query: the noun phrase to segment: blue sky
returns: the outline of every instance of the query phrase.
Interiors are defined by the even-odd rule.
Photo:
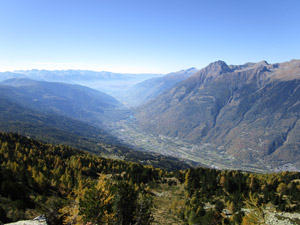
[[[131,72],[136,73],[147,72],[166,73],[192,67],[202,68],[213,61],[223,60],[229,64],[240,64],[265,60],[271,63],[300,59],[300,0],[209,0],[205,1],[177,0],[70,0],[0,0],[0,71],[20,69],[80,69],[103,70],[115,72]]]

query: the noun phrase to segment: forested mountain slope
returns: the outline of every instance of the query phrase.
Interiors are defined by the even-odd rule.
[[[102,129],[97,127],[92,126],[84,122],[53,113],[48,113],[37,111],[24,107],[1,96],[0,99],[0,131],[13,132],[39,139],[50,143],[61,144],[65,144],[91,151],[95,150],[88,143],[89,140],[93,140],[109,144],[118,144],[120,143],[116,137],[114,137]]]
[[[49,225],[72,224],[85,224],[89,222],[95,224],[154,224],[222,224],[277,224],[278,220],[283,220],[296,224],[300,222],[295,212],[299,211],[300,189],[300,173],[294,172],[287,172],[275,174],[257,174],[238,171],[224,171],[212,169],[200,168],[169,172],[149,166],[117,160],[107,159],[61,145],[44,144],[27,137],[11,134],[0,133],[0,222],[8,222],[26,219],[31,219],[40,214],[44,214]],[[292,212],[293,214],[280,213],[276,215],[275,211],[280,212]],[[161,203],[156,205],[152,203]]]
[[[60,224],[64,223],[81,224],[89,222],[101,224],[114,221],[128,224],[137,222],[144,223],[151,220],[151,212],[152,202],[151,197],[142,184],[158,181],[160,170],[152,167],[145,167],[139,164],[107,159],[96,156],[64,146],[46,145],[28,138],[12,134],[6,134],[0,133],[0,222],[7,222],[34,217],[40,213],[45,214],[48,224]]]

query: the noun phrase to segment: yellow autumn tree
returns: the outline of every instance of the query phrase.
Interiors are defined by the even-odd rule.
[[[110,224],[114,222],[114,214],[112,211],[112,206],[113,196],[110,191],[110,186],[106,179],[105,175],[100,174],[98,181],[96,185],[92,185],[90,181],[85,181],[87,183],[83,186],[83,181],[79,181],[77,190],[73,191],[69,198],[70,200],[70,204],[60,210],[60,212],[64,219],[64,224],[73,225],[91,224],[89,225],[98,224]]]
[[[244,216],[242,221],[242,225],[262,225],[266,224],[265,217],[264,207],[258,203],[258,199],[257,199],[253,196],[251,192],[249,194],[249,199],[246,199],[244,203],[245,203],[245,206],[249,212],[246,216]]]
[[[223,188],[225,186],[225,182],[226,180],[224,176],[222,176],[220,180],[220,184]]]
[[[84,187],[82,181],[79,181],[78,188],[71,193],[69,197],[71,203],[59,210],[59,211],[61,215],[63,218],[64,224],[73,225],[77,225],[84,224],[83,219],[84,218],[80,215],[79,214],[79,203],[80,199],[84,197],[85,192],[87,189],[87,187]]]
[[[280,193],[282,193],[286,191],[287,189],[287,185],[284,183],[280,183],[277,188],[276,191]]]
[[[99,178],[96,186],[93,186],[85,191],[83,198],[80,199],[79,204],[79,215],[82,216],[84,222],[91,224],[112,224],[114,221],[114,214],[112,209],[112,205],[114,196],[110,193],[110,186],[106,179],[105,175],[101,174]]]

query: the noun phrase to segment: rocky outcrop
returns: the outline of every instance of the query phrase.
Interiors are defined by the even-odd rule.
[[[47,225],[47,224],[46,220],[44,216],[39,216],[37,217],[32,220],[25,220],[12,223],[5,224],[8,225]]]

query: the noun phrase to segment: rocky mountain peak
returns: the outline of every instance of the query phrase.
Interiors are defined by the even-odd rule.
[[[219,60],[215,62],[209,64],[205,69],[210,72],[217,72],[222,73],[229,72],[230,70],[229,66],[223,61]]]
[[[196,67],[192,67],[188,69],[186,69],[186,72],[194,72],[198,71]]]
[[[257,65],[261,65],[266,66],[270,64],[266,61],[264,60],[259,62],[258,61]]]
[[[190,83],[195,83],[195,80],[197,80],[197,85],[203,84],[205,82],[210,81],[222,74],[225,73],[230,72],[232,71],[228,65],[223,61],[220,60],[215,62],[209,64],[209,65],[204,68],[200,70],[192,76],[190,76],[192,77],[185,82]]]

